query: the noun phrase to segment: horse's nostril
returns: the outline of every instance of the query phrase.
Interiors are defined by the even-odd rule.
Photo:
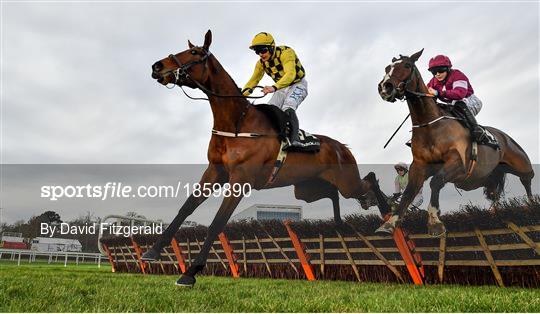
[[[160,78],[160,74],[159,76],[158,73],[154,72],[153,71],[151,75],[153,79],[157,79]]]
[[[159,62],[157,62],[152,65],[152,69],[154,72],[158,72],[163,69],[163,65],[162,63],[158,61]]]
[[[392,83],[388,82],[384,83],[383,85],[385,92],[390,93],[392,90],[393,92],[394,87]]]

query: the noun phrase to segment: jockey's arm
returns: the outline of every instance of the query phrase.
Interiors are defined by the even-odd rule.
[[[459,80],[454,82],[451,90],[447,90],[442,93],[443,97],[453,100],[460,100],[466,97],[468,90],[468,83],[464,80]]]
[[[250,95],[253,91],[254,87],[257,86],[257,85],[262,78],[264,74],[264,70],[260,62],[258,61],[255,66],[255,68],[251,78],[250,79],[246,84],[242,90],[243,95],[246,96]]]
[[[468,92],[469,86],[468,78],[464,74],[457,70],[452,73],[452,82],[451,80],[452,85],[451,89],[442,92],[442,96],[448,99],[453,100],[460,100],[466,97]]]
[[[280,89],[289,86],[294,80],[296,76],[296,68],[295,61],[296,57],[295,53],[293,49],[287,49],[281,54],[281,59],[285,73],[281,79],[274,84],[275,89]]]
[[[427,90],[428,88],[428,93],[435,96],[439,96],[441,93],[441,91],[436,88],[435,83],[435,78],[433,78],[426,84]]]

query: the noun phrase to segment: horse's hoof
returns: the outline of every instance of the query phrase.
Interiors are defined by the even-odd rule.
[[[386,222],[378,228],[375,232],[377,234],[388,234],[392,235],[394,233],[395,227],[390,223]]]
[[[195,277],[183,274],[176,282],[175,285],[180,287],[193,288],[194,285],[196,281]]]
[[[442,222],[438,222],[427,226],[429,235],[433,237],[438,238],[445,234],[446,233],[446,229],[443,223]]]
[[[155,261],[161,259],[161,256],[159,252],[158,252],[152,248],[151,248],[142,255],[141,260],[144,261]]]

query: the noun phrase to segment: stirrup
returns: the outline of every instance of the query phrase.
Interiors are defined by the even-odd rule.
[[[287,137],[284,145],[283,146],[282,150],[284,151],[293,146],[293,145],[289,138]]]
[[[471,132],[473,136],[472,136],[474,141],[475,141],[478,143],[482,143],[486,142],[487,139],[488,141],[488,137],[486,131],[486,130],[480,127],[477,127]]]
[[[299,148],[303,147],[301,142],[297,141],[290,141],[288,138],[287,141],[283,148],[283,150],[287,150],[293,148]]]

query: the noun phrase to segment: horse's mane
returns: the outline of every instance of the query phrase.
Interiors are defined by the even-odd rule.
[[[212,53],[211,58],[214,62],[216,66],[220,68],[220,69],[225,75],[233,84],[238,92],[238,95],[241,96],[241,89],[230,75],[221,64],[216,57],[215,57]],[[241,104],[245,106],[252,105],[246,98],[242,97],[238,97],[238,101],[242,103]]]

